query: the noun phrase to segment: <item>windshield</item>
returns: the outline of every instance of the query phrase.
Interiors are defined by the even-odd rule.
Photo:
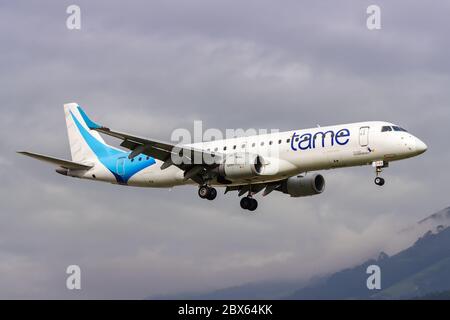
[[[393,126],[393,130],[396,131],[401,131],[406,132],[408,131],[402,128],[397,126]]]

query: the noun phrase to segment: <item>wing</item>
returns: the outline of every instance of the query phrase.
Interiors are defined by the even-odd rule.
[[[149,139],[113,130],[107,127],[98,124],[94,122],[87,116],[83,110],[79,111],[88,127],[99,132],[122,140],[121,146],[132,151],[129,155],[130,160],[140,154],[144,154],[164,162],[161,168],[163,170],[174,165],[185,171],[185,179],[192,178],[194,181],[199,182],[198,176],[202,173],[218,166],[223,158],[222,154],[211,152],[207,152],[203,150],[188,146],[182,146],[152,139]]]
[[[27,156],[31,157],[35,159],[56,165],[66,169],[77,170],[87,170],[91,168],[93,167],[91,166],[74,162],[57,158],[52,157],[40,154],[23,151],[21,151],[17,153]]]
[[[227,186],[225,192],[225,194],[231,191],[238,191],[238,195],[239,197],[243,195],[248,192],[248,193],[253,195],[258,193],[262,190],[264,189],[263,196],[266,196],[275,190],[280,190],[283,179],[278,181],[267,183],[247,184],[231,186]]]

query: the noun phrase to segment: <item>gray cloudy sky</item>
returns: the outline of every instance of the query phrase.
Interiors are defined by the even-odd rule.
[[[450,92],[449,2],[405,1],[207,1],[75,1],[82,9],[82,30],[70,31],[65,27],[67,1],[3,1],[0,5],[1,152],[0,157],[0,298],[140,298],[151,295],[210,289],[269,279],[304,278],[352,265],[385,250],[392,253],[413,241],[413,237],[395,236],[396,231],[448,205]],[[327,180],[327,192],[317,197],[293,199],[278,193],[261,200],[257,215],[242,214],[236,195],[219,196],[213,203],[199,199],[193,186],[166,190],[128,188],[76,180],[57,175],[50,166],[16,155],[15,150],[24,149],[69,158],[69,154],[62,104],[74,101],[80,103],[92,117],[112,127],[167,141],[174,128],[192,128],[194,120],[204,120],[204,127],[225,128],[276,128],[284,130],[364,120],[386,120],[401,124],[426,142],[430,149],[423,156],[393,164],[384,172],[388,182],[382,189],[373,184],[373,170],[368,167],[323,172]],[[65,268],[72,263],[82,267],[82,291],[70,292],[65,289]],[[382,31],[368,31],[365,24],[367,5],[375,3],[382,7]]]

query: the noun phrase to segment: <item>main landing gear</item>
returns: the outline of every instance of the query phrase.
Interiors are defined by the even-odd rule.
[[[258,205],[258,204],[257,200],[252,197],[253,193],[249,190],[249,194],[240,200],[240,204],[241,208],[247,210],[251,211],[255,211],[257,209]],[[216,198],[217,194],[217,190],[214,188],[207,185],[201,185],[198,190],[198,194],[200,198],[204,199],[213,200]]]
[[[201,186],[198,191],[198,194],[200,198],[204,199],[213,200],[215,199],[217,195],[217,191],[215,188],[211,187],[204,185],[206,186]]]
[[[241,199],[240,204],[241,208],[244,209],[251,211],[255,211],[258,206],[258,202],[250,196],[246,196]]]
[[[383,161],[376,161],[371,164],[376,168],[376,176],[374,180],[374,183],[379,186],[383,186],[385,183],[385,179],[381,177],[380,176],[381,173],[383,168],[388,167],[388,163]]]

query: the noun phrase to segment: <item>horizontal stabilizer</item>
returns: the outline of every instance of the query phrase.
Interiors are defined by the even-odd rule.
[[[35,159],[57,165],[63,168],[73,170],[87,170],[93,167],[88,165],[78,163],[66,160],[56,158],[40,154],[33,153],[24,151],[22,151],[17,153],[31,157]]]

